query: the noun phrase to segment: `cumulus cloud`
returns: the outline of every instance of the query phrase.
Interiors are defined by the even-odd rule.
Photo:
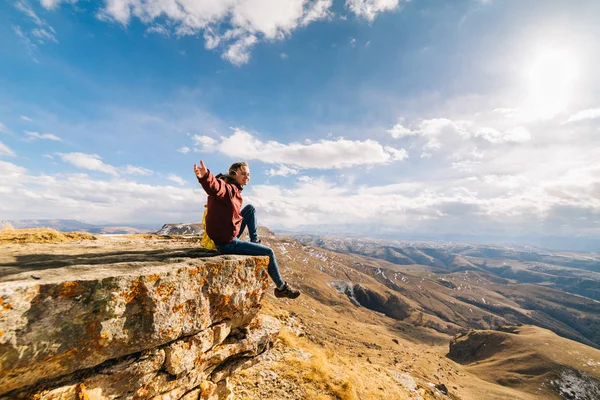
[[[397,124],[385,132],[396,139],[411,137],[419,137],[424,139],[423,150],[430,151],[438,151],[450,145],[452,148],[457,147],[458,142],[467,143],[473,139],[483,140],[492,144],[511,143],[523,143],[531,140],[531,134],[526,128],[519,126],[509,129],[502,132],[494,128],[486,126],[482,126],[474,121],[464,120],[453,120],[446,118],[435,118],[421,120],[416,128],[412,129],[406,127],[401,124]]]
[[[189,153],[192,150],[188,147],[184,147],[186,146],[182,147],[176,150],[179,152],[185,154]]]
[[[6,145],[1,142],[0,143],[0,156],[9,156],[13,157],[17,155]]]
[[[546,234],[551,227],[560,227],[562,234],[598,234],[598,228],[594,223],[600,215],[600,163],[583,159],[570,161],[575,164],[549,170],[546,165],[509,174],[496,172],[442,178],[434,176],[415,179],[405,176],[402,182],[385,185],[370,182],[356,185],[321,177],[299,176],[293,186],[264,185],[249,185],[244,197],[259,209],[262,223],[270,227],[296,228],[300,226],[354,224],[363,228],[394,229],[399,226],[414,232],[479,234],[500,231]],[[0,160],[0,193],[0,210],[13,218],[39,218],[40,214],[52,218],[60,218],[68,215],[87,221],[109,221],[156,222],[201,220],[202,190],[174,186],[142,184],[112,175],[109,180],[81,174],[36,175],[17,165]],[[187,182],[174,174],[166,178],[182,186]],[[87,154],[85,159],[99,159]],[[534,159],[538,155],[527,154]],[[89,170],[100,168],[96,165]]]
[[[7,177],[11,176],[16,178],[20,175],[27,173],[27,169],[23,167],[16,165],[15,164],[3,161],[0,161],[0,171],[2,175]]]
[[[195,135],[191,137],[194,142],[195,146],[199,146],[200,150],[195,149],[198,151],[211,151],[211,150],[216,148],[217,142],[215,139],[208,136],[202,135]]]
[[[507,142],[523,143],[528,141],[531,139],[531,135],[529,131],[523,127],[516,127],[516,128],[506,131],[502,139]]]
[[[118,172],[116,168],[110,165],[104,163],[99,155],[95,154],[88,154],[76,152],[74,153],[58,153],[59,157],[65,162],[69,163],[79,168],[84,169],[103,172],[115,176],[119,176]]]
[[[184,185],[188,182],[182,178],[178,176],[173,174],[169,174],[167,177],[167,179],[172,181],[178,184],[183,186]]]
[[[396,124],[390,129],[385,131],[391,136],[396,139],[405,137],[418,135],[420,133],[417,131],[413,131],[405,127],[401,124]]]
[[[234,43],[230,45],[225,53],[223,53],[222,57],[227,60],[236,65],[240,65],[244,64],[248,62],[250,58],[250,51],[252,47],[257,43],[258,39],[253,35],[249,35],[245,37],[238,40]]]
[[[564,124],[581,121],[584,120],[595,119],[600,118],[600,108],[597,108],[593,109],[588,109],[580,111],[572,115],[565,121],[562,123]]]
[[[222,57],[236,65],[244,64],[249,61],[252,47],[261,41],[280,40],[290,35],[296,29],[317,21],[333,17],[333,0],[198,0],[194,1],[180,0],[105,0],[104,5],[98,12],[98,17],[103,20],[110,21],[126,26],[135,18],[148,25],[147,33],[158,33],[164,35],[174,34],[180,36],[204,36],[206,49],[223,48]],[[372,22],[379,13],[396,9],[400,0],[346,0],[346,7],[358,16]],[[54,9],[66,0],[42,0],[42,5],[49,10]],[[74,3],[78,0],[70,0],[68,2]]]
[[[34,121],[30,118],[26,116],[22,115],[21,114],[20,119],[27,122],[32,122]]]
[[[170,185],[159,185],[141,184],[133,180],[116,178],[100,179],[84,174],[72,174],[36,175],[17,165],[0,161],[0,174],[3,178],[0,182],[0,209],[5,218],[13,219],[38,218],[42,216],[49,218],[63,218],[67,216],[92,223],[119,222],[160,223],[176,221],[201,221],[202,203],[198,200],[205,195],[199,190],[181,188]]]
[[[61,141],[63,140],[59,137],[55,135],[47,133],[43,134],[36,132],[28,131],[24,131],[27,136],[29,140],[34,140],[39,139],[44,140]]]
[[[399,4],[399,0],[346,0],[346,6],[354,13],[358,16],[366,19],[371,22],[375,19],[377,15],[383,12],[393,10],[397,8]]]
[[[147,28],[146,31],[147,34],[156,34],[161,35],[166,37],[170,36],[170,34],[169,30],[165,26],[158,24]]]
[[[88,170],[102,172],[117,177],[123,175],[132,175],[149,176],[154,174],[154,171],[140,166],[127,165],[123,167],[118,167],[104,163],[99,155],[93,154],[80,153],[74,152],[76,153],[57,153],[58,156],[64,161],[78,168]],[[52,155],[47,157],[52,158]]]
[[[129,165],[128,165],[122,169],[123,174],[134,175],[141,175],[146,176],[151,175],[155,172],[154,171],[141,167]]]
[[[277,169],[272,168],[266,171],[267,176],[283,176],[296,175],[300,172],[296,169],[290,168],[284,165],[280,165]]]
[[[274,141],[264,142],[247,132],[236,128],[231,136],[222,138],[218,142],[211,137],[195,135],[193,139],[198,147],[194,150],[201,152],[210,152],[217,151],[233,158],[249,160],[259,160],[266,163],[284,165],[297,168],[334,169],[362,165],[368,165],[385,164],[406,158],[406,150],[385,147],[373,140],[356,141],[340,138],[333,140],[322,140],[318,142],[305,144],[299,143],[284,144]]]
[[[401,161],[407,158],[408,158],[408,152],[404,149],[396,149],[392,147],[388,146],[385,146],[384,149],[386,151],[391,155],[393,160],[396,161]]]
[[[350,224],[361,225],[365,229],[364,220],[383,230],[401,226],[410,231],[440,233],[444,232],[470,234],[501,232],[513,235],[532,233],[543,235],[551,233],[543,230],[548,226],[557,226],[573,213],[584,215],[600,215],[600,204],[595,198],[600,179],[595,173],[600,171],[600,163],[592,166],[579,168],[556,177],[549,173],[544,177],[530,177],[525,173],[510,175],[484,175],[451,180],[409,181],[382,186],[342,187],[330,180],[304,177],[293,188],[267,185],[251,186],[247,194],[250,200],[261,212],[261,218],[267,226],[280,226],[290,228],[330,225]],[[591,221],[579,218],[568,225],[569,232],[598,234],[598,229]]]

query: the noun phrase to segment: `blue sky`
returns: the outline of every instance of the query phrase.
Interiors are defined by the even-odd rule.
[[[0,219],[76,218],[90,223],[157,223],[198,221],[205,198],[193,175],[192,165],[202,159],[213,172],[224,172],[233,161],[248,160],[253,175],[244,197],[259,209],[262,224],[277,230],[343,225],[352,229],[475,234],[600,236],[600,83],[595,67],[600,60],[599,29],[600,3],[593,1],[553,1],[313,0],[108,0],[104,1],[18,0],[0,5]]]

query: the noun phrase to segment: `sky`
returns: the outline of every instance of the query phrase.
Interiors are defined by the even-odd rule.
[[[164,223],[200,221],[206,196],[194,176],[193,164],[202,160],[213,173],[225,172],[236,161],[248,161],[252,175],[250,183],[244,190],[244,201],[257,207],[260,224],[275,230],[373,232],[518,236],[600,237],[600,48],[600,1],[475,0],[102,0],[18,0],[0,3],[0,220],[73,218],[89,223]]]

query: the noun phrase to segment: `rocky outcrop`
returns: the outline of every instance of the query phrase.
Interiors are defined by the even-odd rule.
[[[341,281],[336,281],[331,283],[336,290],[347,295],[350,300],[353,304],[367,308],[374,311],[380,312],[393,319],[402,320],[410,316],[412,312],[412,308],[404,301],[397,296],[393,294],[388,293],[384,296],[376,291],[356,283]]]
[[[164,224],[160,230],[155,233],[158,235],[197,235],[203,232],[203,227],[201,223],[180,223],[178,224]]]
[[[227,378],[233,371],[256,362],[256,357],[267,349],[279,332],[276,320],[258,315],[261,300],[269,282],[266,257],[219,256],[199,259],[190,258],[167,264],[137,263],[69,267],[40,271],[33,280],[27,273],[21,279],[0,283],[0,398],[77,399],[153,398],[162,399],[214,399],[227,397]]]

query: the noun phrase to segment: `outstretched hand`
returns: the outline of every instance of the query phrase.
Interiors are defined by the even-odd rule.
[[[197,178],[201,178],[207,174],[208,173],[208,169],[205,166],[202,160],[200,160],[200,164],[199,168],[198,165],[194,164],[194,171]]]

